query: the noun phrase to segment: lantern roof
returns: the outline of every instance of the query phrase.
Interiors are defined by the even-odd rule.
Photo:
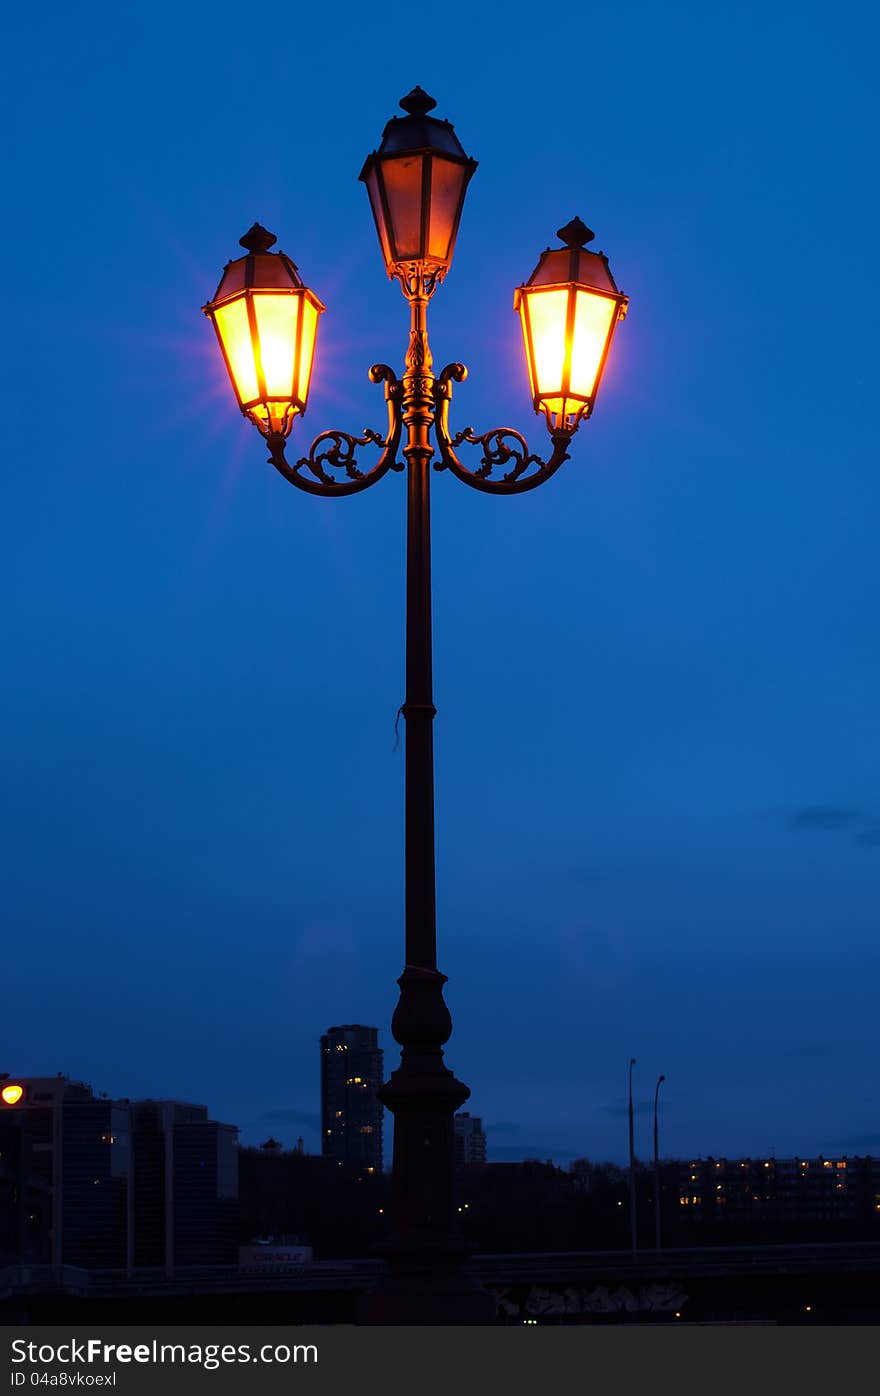
[[[461,145],[450,122],[428,115],[438,103],[417,85],[398,103],[407,114],[402,117],[394,116],[387,122],[379,148],[368,157],[359,178],[364,179],[371,162],[378,157],[395,156],[420,151],[428,151],[476,166],[476,162],[471,161]]]
[[[238,241],[246,250],[246,255],[227,263],[210,306],[248,289],[285,291],[304,288],[304,283],[298,273],[297,267],[285,253],[268,250],[277,242],[276,236],[256,222]]]
[[[558,285],[568,282],[573,282],[615,295],[621,294],[612,275],[605,253],[588,251],[585,245],[594,239],[595,235],[578,216],[556,232],[564,246],[556,249],[548,248],[543,252],[535,269],[527,282],[526,286]]]

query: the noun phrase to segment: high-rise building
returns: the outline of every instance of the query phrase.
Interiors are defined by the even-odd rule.
[[[162,1266],[169,1273],[182,1266],[234,1263],[237,1252],[237,1129],[209,1120],[206,1108],[172,1101],[130,1102],[95,1095],[90,1086],[60,1075],[53,1078],[0,1078],[0,1264],[23,1263],[119,1270]]]
[[[238,1192],[237,1127],[210,1120],[206,1107],[169,1100],[145,1100],[131,1103],[134,1166],[133,1245],[135,1267],[161,1266],[170,1274],[180,1266],[232,1264],[237,1255]]]
[[[384,1108],[377,1096],[383,1079],[383,1054],[378,1045],[378,1032],[376,1028],[352,1024],[332,1027],[321,1037],[322,1154],[333,1159],[341,1166],[348,1166],[369,1174],[381,1172],[383,1161],[382,1133]]]
[[[130,1126],[127,1104],[95,1096],[90,1086],[62,1075],[55,1077],[4,1078],[0,1085],[0,1210],[7,1217],[0,1249],[13,1258],[59,1268],[64,1264],[87,1268],[125,1268],[130,1265],[129,1218],[131,1165]]]
[[[471,1115],[465,1111],[454,1115],[454,1145],[456,1166],[486,1163],[487,1151],[486,1136],[482,1127],[482,1119]]]

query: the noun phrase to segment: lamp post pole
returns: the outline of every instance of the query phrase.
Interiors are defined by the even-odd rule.
[[[382,1248],[389,1262],[389,1273],[362,1302],[359,1315],[364,1323],[424,1323],[427,1311],[435,1323],[491,1322],[495,1303],[460,1267],[467,1251],[454,1217],[454,1115],[471,1093],[443,1063],[443,1047],[452,1032],[451,1017],[442,995],[446,977],[437,969],[436,944],[433,731],[431,599],[430,463],[434,450],[429,434],[434,420],[434,380],[427,330],[427,297],[411,298],[411,331],[401,395],[401,417],[406,432],[407,508],[405,755],[405,967],[399,979],[400,995],[391,1030],[402,1049],[400,1065],[378,1094],[394,1117],[392,1184],[392,1233]]]
[[[401,1063],[378,1093],[394,1117],[391,1233],[384,1246],[387,1272],[361,1304],[359,1320],[372,1323],[488,1323],[494,1317],[494,1301],[468,1275],[454,1201],[454,1116],[470,1092],[443,1063],[443,1048],[453,1030],[436,953],[431,602],[430,477],[432,466],[485,493],[517,495],[545,483],[569,457],[570,440],[593,409],[616,324],[625,316],[628,298],[617,289],[606,256],[586,249],[594,235],[578,217],[558,231],[564,246],[545,250],[531,276],[516,292],[535,411],[544,416],[553,449],[545,462],[518,431],[504,426],[477,435],[469,426],[453,436],[448,423],[454,384],[466,381],[466,366],[454,361],[434,375],[427,329],[428,302],[451,265],[465,191],[477,164],[466,155],[450,123],[429,115],[437,103],[418,87],[400,101],[406,116],[392,118],[362,169],[388,274],[398,280],[410,309],[409,344],[401,379],[388,364],[375,364],[368,373],[373,383],[385,385],[386,433],[368,429],[358,437],[335,428],[318,433],[305,456],[290,464],[284,450],[294,422],[306,409],[319,316],[325,308],[285,253],[270,251],[276,237],[257,223],[239,240],[248,254],[228,263],[213,300],[203,307],[214,326],[240,409],[265,437],[271,463],[286,481],[314,496],[341,497],[360,492],[397,470],[407,477],[405,852],[405,959],[391,1031],[401,1047]],[[473,469],[456,454],[461,444],[482,447],[481,464]],[[359,468],[355,451],[376,446],[381,454],[369,469]]]
[[[634,1128],[634,1118],[632,1084],[632,1070],[637,1060],[633,1058],[629,1060],[628,1073],[628,1145],[629,1163],[628,1172],[630,1233],[632,1253],[635,1257],[637,1250],[637,1215],[635,1181]]]
[[[661,1200],[659,1154],[658,1103],[660,1085],[666,1080],[665,1075],[661,1074],[658,1078],[655,1088],[653,1118],[653,1152],[654,1174],[655,1241],[657,1251],[661,1250]]]

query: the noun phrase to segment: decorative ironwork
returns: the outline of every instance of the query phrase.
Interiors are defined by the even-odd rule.
[[[402,387],[393,370],[386,363],[371,366],[369,377],[374,384],[384,382],[388,417],[386,434],[367,428],[359,437],[335,428],[321,432],[312,443],[308,454],[291,466],[285,456],[285,436],[282,432],[271,433],[266,437],[270,452],[269,460],[288,482],[310,493],[328,496],[340,496],[359,492],[380,480],[391,469],[401,472],[406,466],[396,460],[402,426],[399,403]],[[380,457],[369,470],[361,470],[357,463],[355,453],[358,448],[372,444],[382,446]],[[343,478],[339,478],[333,471],[343,471]]]
[[[434,469],[446,469],[463,482],[486,492],[513,494],[532,489],[545,482],[569,456],[568,446],[576,426],[569,430],[551,432],[553,451],[548,461],[530,451],[525,438],[515,429],[507,427],[497,428],[478,434],[469,426],[452,436],[449,427],[449,412],[453,381],[461,383],[468,377],[465,364],[455,362],[446,366],[437,378],[434,391],[436,409],[435,430],[440,457]],[[464,443],[483,446],[482,464],[476,471],[465,466],[454,449]],[[493,470],[511,465],[502,478],[491,478]],[[533,473],[528,473],[532,466],[538,467]]]
[[[394,274],[398,279],[404,295],[407,299],[422,298],[430,299],[445,276],[446,268],[429,265],[419,261],[398,264]]]

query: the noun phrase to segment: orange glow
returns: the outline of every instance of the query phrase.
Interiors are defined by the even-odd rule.
[[[252,289],[212,309],[212,316],[240,408],[264,431],[280,431],[286,434],[295,415],[304,412],[308,396],[315,346],[318,315],[324,309],[308,290],[278,291]]]
[[[285,254],[267,251],[275,237],[256,224],[241,241],[250,254],[227,264],[213,300],[203,308],[214,326],[240,410],[265,434],[276,432],[287,436],[295,416],[306,411],[315,347],[318,317],[325,309],[313,292],[304,285],[295,266]]]
[[[615,327],[626,311],[627,297],[618,291],[604,255],[588,252],[580,244],[592,234],[576,219],[558,234],[568,240],[563,248],[545,250],[529,280],[515,291],[514,308],[519,312],[534,409],[545,414],[550,429],[570,432],[592,412]]]
[[[252,297],[257,328],[257,343],[265,390],[268,397],[291,397],[293,393],[296,350],[296,337],[299,314],[299,298],[294,296],[257,294]]]
[[[618,300],[612,296],[595,293],[583,287],[568,286],[551,288],[522,288],[518,299],[531,389],[536,405],[562,422],[589,407],[596,394],[607,348],[620,312]]]
[[[596,295],[584,290],[577,290],[572,342],[570,350],[570,388],[573,393],[588,398],[593,396],[610,330],[617,317],[617,304],[609,297]]]
[[[20,1101],[24,1093],[23,1087],[18,1084],[11,1084],[2,1088],[0,1095],[5,1104],[10,1105],[15,1105]]]
[[[523,296],[521,304],[524,326],[528,315],[528,328],[531,332],[531,346],[532,376],[540,396],[561,392],[565,365],[567,357],[566,329],[568,302],[568,291],[563,289],[537,292],[528,297]]]
[[[215,313],[215,325],[223,347],[235,391],[241,403],[256,399],[259,395],[247,310],[247,300],[243,297],[218,308]]]

